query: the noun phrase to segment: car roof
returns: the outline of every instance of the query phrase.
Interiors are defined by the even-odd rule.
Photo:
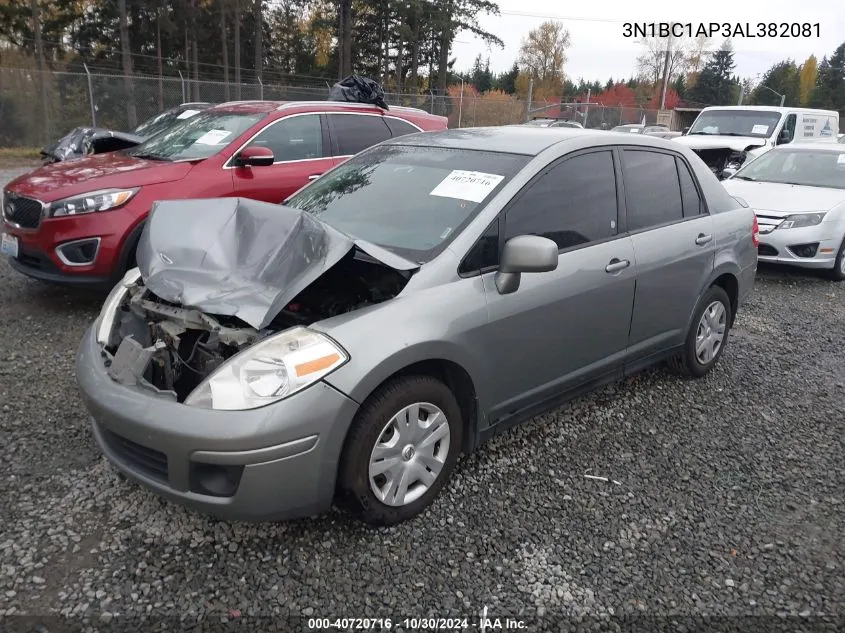
[[[740,106],[734,105],[732,106],[709,106],[703,109],[702,112],[714,110],[754,111],[768,111],[782,113],[790,112],[801,113],[822,113],[826,115],[838,115],[838,111],[832,110],[809,108],[770,106],[766,105]]]
[[[463,128],[412,134],[387,140],[382,144],[424,146],[518,154],[536,156],[548,148],[559,143],[578,140],[588,142],[594,138],[597,144],[607,145],[609,131],[569,127],[540,128],[522,125],[507,125],[494,127]],[[620,140],[624,138],[626,142],[634,141],[638,144],[660,147],[671,147],[667,141],[654,137],[643,137],[636,135],[636,140],[627,135],[616,133]]]
[[[327,109],[356,111],[360,110],[372,112],[411,114],[418,116],[434,116],[422,109],[409,107],[390,105],[387,111],[373,104],[324,100],[286,101],[252,100],[246,101],[232,101],[214,105],[208,110],[213,111],[220,111],[246,113],[267,113],[279,111],[298,109],[308,110]]]

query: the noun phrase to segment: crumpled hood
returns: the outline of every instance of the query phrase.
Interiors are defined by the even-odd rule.
[[[763,147],[766,143],[766,139],[751,137],[741,137],[710,135],[684,135],[672,139],[673,141],[681,143],[689,147],[694,150],[709,149],[729,149],[733,151],[742,151],[749,147]]]
[[[160,201],[153,206],[138,246],[137,261],[145,286],[161,299],[216,315],[235,316],[258,330],[266,327],[289,302],[356,247],[370,256],[393,268],[404,270],[417,269],[418,265],[381,248],[353,238],[322,222],[311,214],[289,207],[241,198]]]
[[[793,213],[827,211],[837,205],[845,202],[845,190],[777,183],[745,181],[740,179],[731,178],[721,182],[729,194],[741,197],[756,211],[771,212],[775,215],[786,215]]]
[[[58,161],[68,160],[85,156],[92,153],[99,153],[98,141],[114,138],[120,140],[123,147],[128,147],[139,144],[143,139],[139,136],[120,131],[102,128],[77,127],[51,145],[42,150],[41,154]]]

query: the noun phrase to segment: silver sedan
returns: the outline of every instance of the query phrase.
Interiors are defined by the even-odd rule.
[[[755,210],[760,228],[759,261],[793,265],[808,268],[829,270],[832,278],[838,281],[845,280],[845,147],[837,143],[798,143],[776,148],[745,166],[723,184],[730,194],[746,202]]]

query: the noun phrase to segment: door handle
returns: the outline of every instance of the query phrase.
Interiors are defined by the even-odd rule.
[[[626,259],[624,260],[620,260],[617,258],[613,258],[608,264],[605,268],[606,273],[615,273],[620,271],[626,268],[630,265],[630,261]]]
[[[712,235],[706,235],[702,233],[698,235],[695,241],[696,245],[704,245],[708,243],[712,240]]]
[[[311,181],[312,181],[320,177],[321,174],[313,174],[309,176],[308,175],[308,180]]]

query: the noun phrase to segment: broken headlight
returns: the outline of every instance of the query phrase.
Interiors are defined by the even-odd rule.
[[[726,169],[738,170],[744,163],[746,159],[746,151],[733,151],[729,156],[726,161],[724,167]]]
[[[98,343],[103,346],[108,345],[117,312],[130,287],[138,282],[141,276],[140,270],[137,267],[129,270],[109,294],[102,308],[96,324],[97,338]]]
[[[100,211],[116,209],[128,203],[140,188],[131,188],[129,189],[114,189],[95,191],[63,199],[50,204],[48,210],[49,217],[56,217],[85,214]]]
[[[185,404],[203,408],[221,410],[244,410],[258,408],[285,398],[309,386],[344,364],[349,358],[345,350],[323,334],[304,327],[296,327],[267,338],[232,357],[216,370],[188,395]]]

